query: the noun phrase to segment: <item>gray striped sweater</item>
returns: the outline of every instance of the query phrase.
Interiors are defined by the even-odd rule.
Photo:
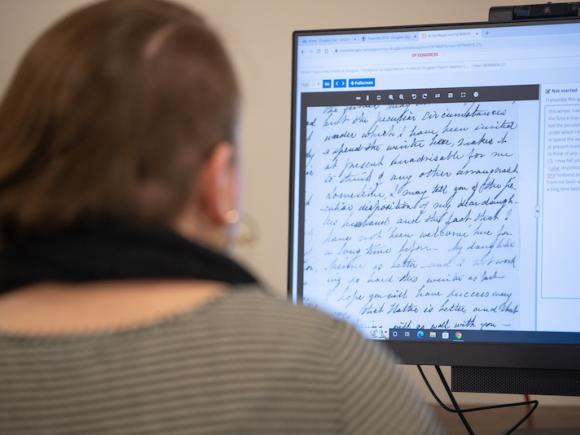
[[[0,334],[0,435],[79,434],[359,434],[440,434],[438,426],[407,380],[398,370],[392,358],[377,346],[362,339],[353,328],[312,309],[294,306],[259,289],[237,288],[209,304],[146,326],[117,331],[65,336],[21,336]]]

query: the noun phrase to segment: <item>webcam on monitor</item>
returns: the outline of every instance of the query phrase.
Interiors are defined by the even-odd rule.
[[[580,13],[579,2],[572,2],[568,3],[552,3],[528,5],[506,6],[491,7],[489,13],[489,22],[508,22],[518,20],[544,20],[570,18],[578,17]]]

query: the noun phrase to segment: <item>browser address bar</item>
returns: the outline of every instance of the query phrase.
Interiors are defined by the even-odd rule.
[[[444,41],[451,41],[472,40],[481,39],[481,29],[459,29],[455,30],[449,30],[427,31],[419,32],[419,36],[418,40],[427,42]]]

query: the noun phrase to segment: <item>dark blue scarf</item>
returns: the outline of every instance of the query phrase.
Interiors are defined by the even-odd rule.
[[[43,282],[83,282],[134,279],[184,279],[216,281],[236,285],[256,283],[256,279],[241,266],[227,256],[190,241],[167,229],[112,220],[82,222],[65,229],[42,236],[20,240],[10,245],[0,253],[0,294],[20,287]]]

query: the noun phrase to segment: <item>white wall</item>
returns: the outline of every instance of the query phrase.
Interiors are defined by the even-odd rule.
[[[265,281],[273,286],[283,295],[286,284],[288,218],[288,193],[291,60],[291,35],[293,30],[456,22],[485,21],[490,6],[505,4],[527,4],[531,0],[415,0],[411,2],[387,0],[181,0],[206,16],[223,37],[235,61],[242,83],[245,99],[242,137],[245,180],[244,197],[245,209],[258,221],[260,240],[253,246],[240,250],[239,254]],[[0,0],[0,92],[4,89],[20,56],[40,31],[61,15],[90,1],[84,0]],[[494,402],[521,398],[503,396],[459,395],[463,402]],[[580,403],[580,399],[546,398],[543,403]],[[414,378],[421,384],[414,368],[407,368]],[[424,386],[420,384],[419,389],[426,392]]]

